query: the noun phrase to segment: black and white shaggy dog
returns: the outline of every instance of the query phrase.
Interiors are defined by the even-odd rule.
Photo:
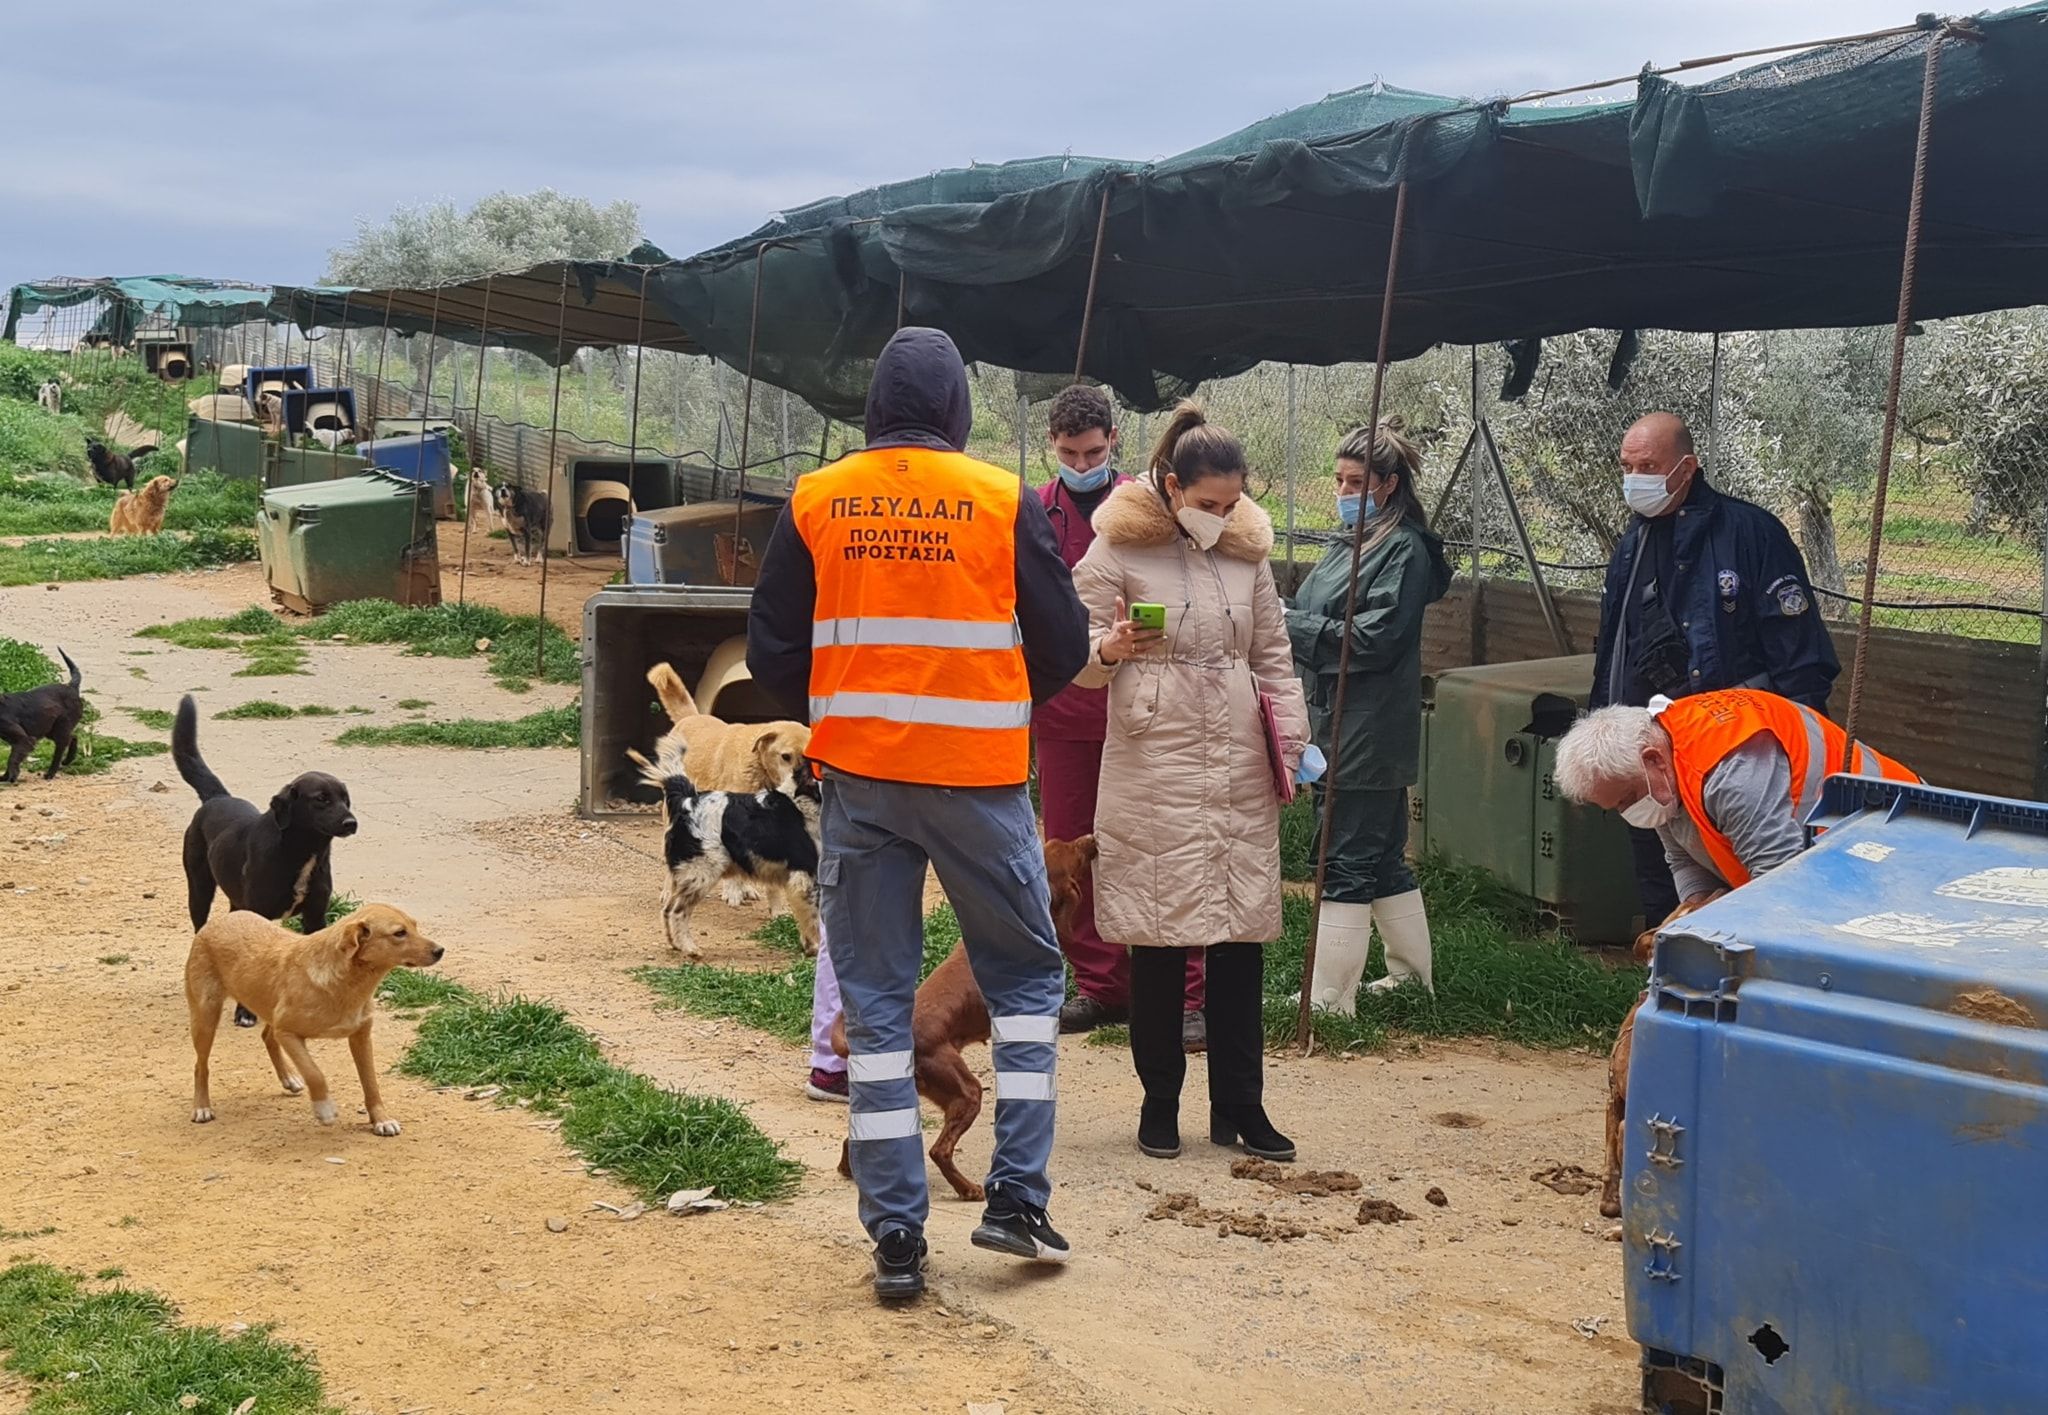
[[[821,791],[807,767],[773,789],[750,793],[700,790],[683,774],[679,756],[665,755],[658,765],[631,751],[644,779],[663,793],[667,878],[663,894],[663,915],[669,944],[693,961],[702,956],[689,925],[695,907],[726,881],[782,890],[809,956],[818,953],[818,875]]]

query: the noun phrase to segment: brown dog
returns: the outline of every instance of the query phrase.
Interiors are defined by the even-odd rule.
[[[792,776],[803,767],[811,732],[805,724],[782,720],[763,724],[736,724],[702,713],[675,670],[664,661],[651,668],[646,676],[672,721],[671,730],[657,742],[656,759],[679,754],[684,774],[702,790],[745,792],[786,789]]]
[[[209,921],[195,936],[186,967],[185,983],[195,1055],[193,1121],[200,1124],[213,1120],[209,1088],[209,1059],[223,1004],[232,997],[254,1012],[263,1024],[262,1037],[286,1093],[308,1092],[318,1124],[333,1125],[337,1112],[325,1079],[306,1046],[307,1039],[348,1037],[374,1134],[398,1136],[401,1127],[383,1108],[372,1049],[373,998],[383,979],[397,966],[425,967],[439,961],[445,949],[421,934],[415,921],[391,905],[369,904],[309,937],[294,933],[253,912],[235,911]]]
[[[958,944],[918,988],[914,1001],[912,1024],[915,1086],[920,1096],[942,1109],[944,1125],[927,1153],[961,1199],[975,1203],[985,1198],[983,1186],[968,1179],[952,1160],[957,1144],[979,1115],[983,1087],[961,1054],[964,1046],[988,1042],[991,1032],[990,1018],[962,945]],[[1052,918],[1063,956],[1069,951],[1072,919],[1081,899],[1081,887],[1098,853],[1092,834],[1071,842],[1047,841],[1044,846]],[[831,1042],[837,1056],[849,1055],[843,1015],[833,1023]],[[844,1141],[838,1173],[850,1178],[850,1154]]]
[[[172,477],[159,475],[149,480],[140,490],[124,492],[116,501],[110,517],[110,532],[114,535],[153,535],[162,532],[169,499],[177,484]]]
[[[1602,1217],[1617,1218],[1621,1216],[1620,1190],[1628,1074],[1632,1053],[1633,1030],[1638,1012],[1648,997],[1647,989],[1637,1000],[1620,1029],[1610,1055],[1608,1067],[1608,1100],[1605,1123],[1606,1166],[1599,1208]],[[1723,894],[1725,890],[1698,895],[1683,901],[1657,928],[1647,929],[1637,936],[1632,950],[1636,963],[1646,965],[1651,961],[1657,930],[1700,908]]]

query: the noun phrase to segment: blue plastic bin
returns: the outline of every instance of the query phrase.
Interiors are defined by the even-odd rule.
[[[1827,827],[1808,852],[1659,935],[1649,1000],[1636,1022],[1624,1140],[1624,1227],[1628,1323],[1644,1351],[1645,1410],[1680,1415],[1793,1415],[1797,1412],[2044,1412],[2048,1401],[2048,1030],[2048,806],[1843,776],[1829,779],[1815,823]]]
[[[425,480],[431,487],[435,516],[446,519],[455,516],[452,467],[448,436],[444,430],[424,434],[414,434],[387,438],[356,444],[356,454],[369,460],[372,465],[413,481]]]

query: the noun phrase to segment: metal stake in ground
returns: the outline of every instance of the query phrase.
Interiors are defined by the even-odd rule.
[[[539,599],[536,632],[536,677],[544,676],[545,632],[546,622],[545,609],[550,551],[549,541],[553,532],[553,495],[557,469],[556,458],[559,429],[561,390],[569,269],[569,262],[563,261],[559,299],[548,460],[546,466],[546,510],[543,540]]]
[[[636,318],[635,359],[631,406],[629,410],[628,503],[628,519],[637,514],[637,463],[638,429],[644,353],[644,318],[650,268],[643,267]]]
[[[776,243],[764,242],[757,248],[741,421],[738,477],[733,534],[733,566],[736,577],[739,565],[739,549],[742,537],[751,428],[751,413],[755,376],[755,365],[765,252]]]
[[[424,447],[427,421],[431,419],[432,390],[436,361],[438,329],[438,312],[442,291],[437,285],[433,294],[425,388],[420,426],[416,442],[416,465],[417,481],[412,514],[411,545],[415,554],[420,540],[418,524],[421,500],[431,498],[431,488],[426,475]],[[438,530],[434,527],[430,504],[430,533],[438,537]],[[438,552],[435,557],[436,573],[438,579]],[[439,586],[435,586],[437,603]]]
[[[1918,252],[1922,222],[1929,145],[1941,50],[1953,27],[1951,21],[1935,31],[1930,38],[1925,65],[1904,246],[1898,308],[1894,328],[1877,475],[1871,510],[1871,521],[1845,731],[1847,741],[1856,739],[1867,666],[1869,636],[1882,539],[1889,478],[1893,457],[1905,351],[1916,284]]]
[[[374,409],[372,417],[373,424],[380,416],[384,396],[386,363],[390,330],[390,321],[395,290],[387,290],[384,306],[375,386],[371,393],[371,401]]]
[[[1345,737],[1342,726],[1358,594],[1358,575],[1362,560],[1366,519],[1360,516],[1353,525],[1351,535],[1351,561],[1331,721],[1333,725],[1323,795],[1309,933],[1304,948],[1296,1041],[1305,1053],[1312,1043],[1313,971],[1333,827],[1335,802],[1341,778]],[[1409,185],[1404,177],[1397,185],[1384,284],[1379,335],[1368,422],[1372,437],[1377,437],[1387,367],[1392,312]]]
[[[495,275],[487,275],[479,329],[479,365],[475,388],[475,405],[469,449],[472,468],[480,467],[479,449],[482,445],[481,432],[481,412],[488,361],[488,322]],[[458,579],[458,610],[466,609],[466,575],[471,525],[475,509],[465,491],[461,563]]]

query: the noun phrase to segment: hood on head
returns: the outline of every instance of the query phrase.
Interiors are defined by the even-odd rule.
[[[866,407],[865,430],[868,445],[913,445],[962,452],[971,428],[971,402],[963,361],[953,341],[941,330],[911,326],[895,333],[876,360]]]

